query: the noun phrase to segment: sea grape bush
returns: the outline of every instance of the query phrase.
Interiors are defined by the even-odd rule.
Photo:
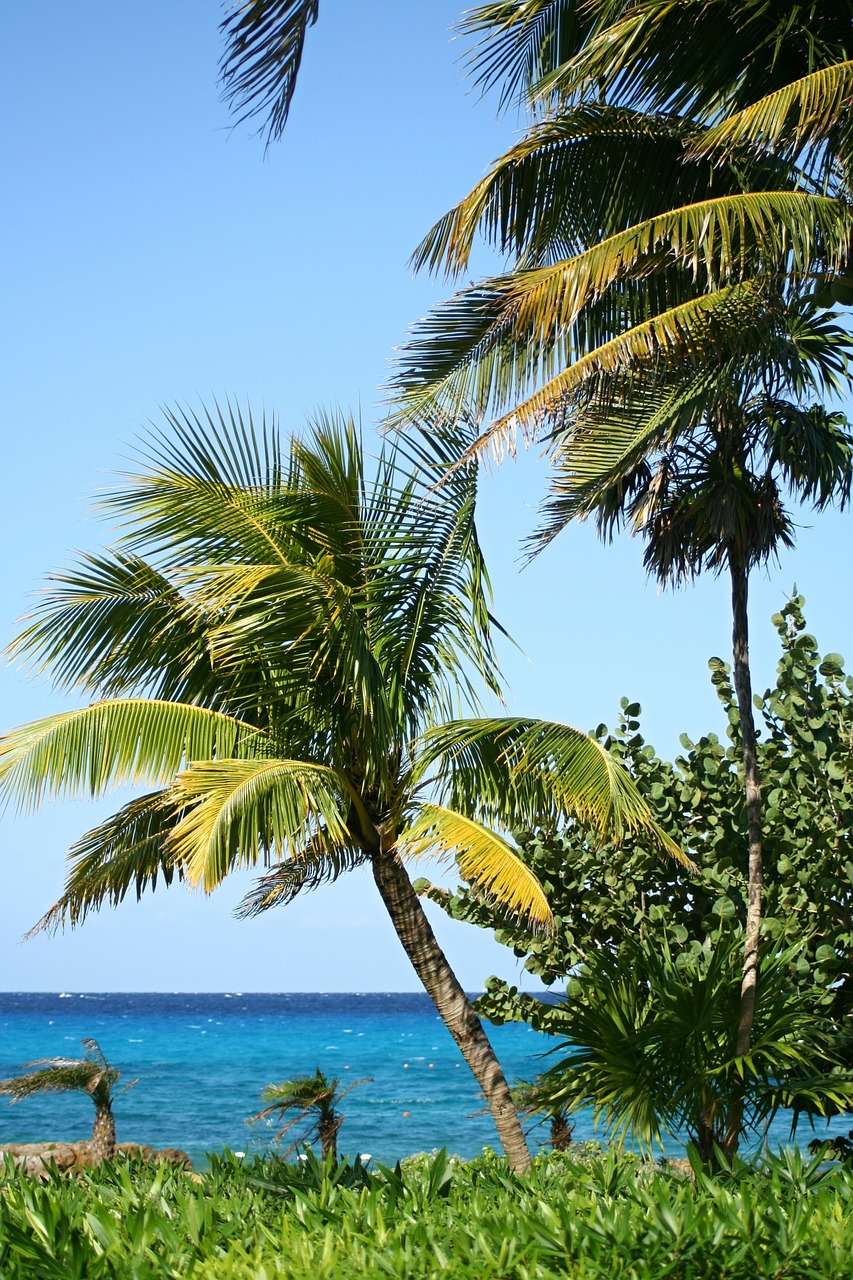
[[[420,885],[453,916],[495,929],[496,938],[524,958],[526,971],[550,983],[566,977],[598,949],[627,950],[648,939],[698,953],[711,935],[741,925],[745,918],[747,836],[737,709],[727,664],[713,658],[710,675],[727,720],[727,743],[713,732],[693,741],[682,735],[683,752],[670,764],[642,737],[639,705],[624,698],[617,728],[611,734],[601,725],[596,736],[630,769],[664,829],[681,838],[699,873],[693,877],[673,862],[666,863],[640,838],[630,835],[618,846],[592,844],[578,829],[556,837],[546,832],[515,832],[528,862],[540,878],[557,919],[553,935],[533,934],[463,887],[454,893]],[[764,722],[758,748],[764,790],[765,876],[764,939],[779,946],[798,944],[791,966],[791,985],[808,995],[822,1014],[836,1051],[850,1064],[853,1058],[853,683],[839,654],[821,655],[814,637],[806,631],[802,596],[795,594],[773,619],[782,647],[775,686],[754,700]],[[540,1030],[560,1033],[560,1010],[492,978],[479,1010],[494,1021],[527,1020]]]
[[[604,1280],[617,1274],[625,1280],[759,1280],[778,1276],[846,1280],[849,1275],[849,1220],[853,1207],[853,1172],[823,1166],[793,1153],[755,1168],[739,1165],[713,1181],[697,1169],[695,1179],[634,1159],[610,1154],[576,1162],[566,1154],[537,1158],[528,1177],[510,1175],[506,1161],[493,1156],[466,1163],[448,1161],[443,1152],[408,1168],[368,1173],[350,1166],[302,1168],[266,1159],[243,1164],[228,1155],[216,1157],[198,1182],[175,1169],[110,1162],[78,1179],[55,1177],[41,1185],[7,1168],[0,1190],[0,1274],[7,1280],[110,1280],[119,1275],[141,1280],[359,1280],[378,1276],[452,1280],[542,1280],[570,1275],[581,1280]]]

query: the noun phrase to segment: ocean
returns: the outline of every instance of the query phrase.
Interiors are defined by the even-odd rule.
[[[383,1163],[440,1147],[467,1159],[479,1153],[485,1144],[498,1148],[497,1135],[474,1080],[427,996],[420,994],[243,994],[152,994],[0,993],[0,1078],[14,1074],[24,1063],[47,1056],[80,1056],[82,1038],[95,1038],[111,1064],[122,1071],[121,1084],[138,1081],[114,1102],[119,1140],[182,1148],[199,1164],[207,1152],[227,1147],[244,1153],[266,1149],[273,1133],[263,1124],[248,1125],[247,1118],[262,1108],[260,1092],[269,1083],[321,1069],[344,1085],[370,1077],[341,1104],[346,1119],[338,1139],[340,1152],[369,1154]],[[89,1137],[94,1112],[85,1095],[53,1094],[0,1105],[0,1143]],[[537,1075],[554,1041],[520,1024],[486,1028],[510,1083]],[[595,1138],[591,1115],[578,1116],[574,1140]],[[789,1121],[780,1115],[770,1132],[772,1145],[787,1141]],[[541,1127],[530,1133],[532,1147],[546,1141],[548,1134]],[[846,1132],[850,1119],[833,1122],[832,1132]],[[804,1125],[800,1142],[812,1136]]]

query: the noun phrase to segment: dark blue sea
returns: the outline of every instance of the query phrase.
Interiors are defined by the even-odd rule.
[[[467,1159],[479,1153],[485,1144],[498,1146],[496,1133],[473,1078],[427,997],[419,994],[73,994],[0,994],[0,1078],[14,1074],[24,1063],[46,1056],[79,1056],[83,1037],[95,1038],[111,1064],[122,1070],[122,1082],[138,1081],[114,1103],[119,1140],[183,1148],[200,1164],[206,1152],[228,1147],[245,1153],[266,1148],[272,1135],[264,1125],[249,1126],[246,1119],[261,1108],[260,1091],[267,1084],[319,1068],[345,1084],[363,1077],[372,1078],[343,1102],[345,1121],[339,1141],[342,1152],[368,1153],[384,1163],[442,1146]],[[89,1137],[94,1109],[85,1095],[36,1096],[12,1105],[0,1101],[0,1142]],[[532,1077],[544,1068],[541,1056],[554,1042],[522,1025],[486,1028],[509,1080]],[[595,1137],[590,1116],[578,1117],[575,1140]],[[788,1121],[779,1116],[771,1132],[771,1143],[786,1142]],[[833,1131],[846,1132],[850,1119],[833,1124]],[[545,1131],[532,1132],[532,1145],[547,1138]],[[812,1135],[803,1128],[801,1143]]]

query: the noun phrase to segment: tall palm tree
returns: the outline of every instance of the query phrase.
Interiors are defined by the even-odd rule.
[[[121,1071],[109,1066],[95,1039],[84,1039],[82,1043],[86,1051],[83,1058],[75,1059],[58,1057],[38,1060],[25,1065],[36,1069],[0,1081],[0,1092],[10,1094],[13,1103],[39,1093],[65,1091],[79,1091],[88,1094],[96,1108],[92,1136],[92,1162],[97,1163],[114,1158],[116,1150],[116,1131],[112,1105],[116,1085],[121,1075]],[[123,1088],[133,1088],[134,1081]]]
[[[327,1079],[318,1066],[313,1075],[294,1077],[266,1087],[262,1092],[262,1098],[268,1105],[251,1118],[252,1122],[276,1116],[282,1121],[287,1111],[298,1113],[282,1124],[276,1136],[280,1138],[301,1120],[309,1119],[309,1129],[291,1146],[290,1151],[303,1142],[310,1141],[315,1134],[320,1142],[322,1159],[337,1162],[337,1136],[345,1117],[338,1109],[343,1099],[356,1088],[370,1082],[368,1077],[353,1082],[341,1090],[338,1078]]]
[[[456,274],[465,269],[478,230],[509,255],[512,270],[459,293],[421,322],[404,353],[394,385],[398,420],[433,426],[458,421],[461,458],[514,448],[516,433],[547,438],[556,467],[547,538],[573,517],[596,512],[608,530],[626,518],[648,538],[647,567],[673,583],[706,567],[729,570],[732,581],[734,670],[741,719],[750,841],[749,901],[739,1038],[740,1053],[749,1050],[761,905],[761,823],[748,662],[747,595],[748,573],[792,535],[775,480],[820,507],[850,495],[850,440],[841,421],[804,400],[843,385],[845,333],[810,309],[803,296],[812,277],[824,301],[844,298],[853,226],[848,198],[851,148],[853,5],[836,3],[763,5],[744,0],[586,4],[580,8],[560,2],[499,0],[473,11],[468,26],[486,34],[474,68],[485,86],[508,76],[519,94],[548,112],[433,229],[416,252],[415,264]]]
[[[595,742],[567,726],[515,718],[457,718],[461,709],[479,710],[474,677],[495,693],[500,688],[486,575],[474,526],[475,476],[466,472],[438,490],[433,482],[449,463],[449,452],[407,476],[398,465],[399,448],[386,447],[371,478],[352,421],[322,420],[284,453],[275,428],[229,412],[170,414],[171,435],[155,438],[146,468],[105,501],[125,527],[119,546],[59,575],[12,651],[53,672],[59,684],[97,696],[89,706],[20,727],[0,742],[0,791],[26,805],[67,794],[100,795],[112,785],[133,781],[154,787],[83,837],[72,850],[67,889],[40,925],[79,924],[90,910],[177,877],[210,890],[239,868],[267,868],[240,908],[250,917],[361,864],[368,865],[401,943],[486,1097],[512,1167],[525,1168],[529,1156],[503,1074],[476,1015],[439,946],[404,867],[404,859],[434,853],[456,861],[462,875],[486,894],[546,928],[551,914],[541,888],[503,834],[522,816],[528,823],[577,815],[602,829],[654,824],[629,778]]]
[[[794,522],[784,503],[785,493],[820,510],[833,503],[842,508],[849,502],[853,472],[853,436],[843,415],[804,401],[804,393],[839,389],[853,345],[844,332],[808,305],[789,314],[788,347],[780,345],[773,365],[767,355],[715,370],[713,377],[670,379],[666,387],[652,385],[645,396],[637,386],[610,388],[585,402],[557,453],[546,524],[536,541],[540,547],[573,520],[593,516],[603,537],[626,525],[646,541],[645,566],[661,585],[677,586],[706,570],[728,573],[731,588],[733,671],[743,763],[749,847],[746,924],[737,1052],[743,1058],[749,1052],[754,1018],[763,891],[762,802],[749,659],[748,590],[750,573],[794,542]],[[735,1104],[729,1116],[724,1148],[730,1155],[737,1147],[743,1117]],[[618,446],[639,428],[643,444],[627,456]]]

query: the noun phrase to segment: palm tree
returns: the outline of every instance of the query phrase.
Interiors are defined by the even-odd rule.
[[[322,1159],[337,1162],[337,1135],[345,1118],[338,1108],[343,1099],[358,1086],[370,1082],[369,1078],[360,1079],[341,1090],[338,1078],[327,1079],[318,1066],[313,1075],[295,1077],[266,1087],[262,1092],[262,1098],[268,1105],[250,1120],[254,1122],[276,1116],[281,1120],[288,1111],[297,1111],[296,1115],[283,1124],[275,1137],[280,1138],[301,1120],[310,1119],[309,1129],[288,1149],[292,1151],[301,1143],[311,1141],[314,1136],[320,1141]]]
[[[112,1104],[115,1087],[122,1072],[109,1066],[95,1039],[84,1039],[81,1043],[87,1051],[82,1058],[76,1059],[58,1057],[38,1060],[25,1065],[37,1069],[0,1081],[0,1092],[11,1094],[12,1103],[39,1093],[63,1091],[78,1091],[86,1093],[92,1100],[96,1111],[92,1134],[92,1160],[95,1164],[114,1158],[116,1150],[116,1132]],[[123,1087],[132,1088],[136,1080]]]
[[[397,418],[428,426],[458,421],[462,459],[513,448],[516,434],[546,435],[556,467],[546,536],[593,510],[608,533],[625,519],[648,538],[647,566],[663,581],[678,582],[708,567],[731,574],[735,680],[741,717],[750,842],[749,907],[739,1045],[747,1053],[754,1001],[761,894],[761,824],[748,663],[747,592],[749,570],[791,537],[792,527],[780,504],[776,481],[820,507],[849,497],[850,441],[840,420],[803,399],[843,385],[846,335],[811,309],[803,295],[811,276],[823,302],[843,299],[851,232],[848,186],[853,65],[847,59],[851,5],[759,6],[739,2],[584,6],[584,25],[568,23],[572,5],[505,1],[475,9],[468,26],[487,35],[474,68],[486,86],[508,74],[519,93],[551,109],[432,230],[415,254],[415,265],[464,271],[478,229],[511,256],[512,271],[465,290],[426,318],[404,352],[396,382]],[[707,40],[697,38],[696,24],[710,24]],[[483,431],[471,429],[490,413],[495,418]]]
[[[512,1089],[513,1100],[521,1112],[549,1121],[549,1137],[552,1148],[559,1151],[568,1150],[571,1145],[574,1123],[569,1119],[570,1113],[563,1098],[553,1098],[545,1080],[544,1084],[539,1080],[532,1081],[519,1081]]]
[[[146,468],[105,501],[125,529],[118,547],[59,575],[12,650],[53,671],[58,684],[96,695],[91,705],[15,729],[0,744],[0,790],[26,806],[66,794],[99,795],[113,785],[131,781],[152,787],[74,845],[66,891],[37,927],[81,923],[90,910],[179,877],[210,892],[231,872],[261,866],[267,871],[246,896],[240,913],[250,917],[360,865],[367,865],[406,953],[484,1093],[511,1165],[523,1169],[530,1160],[508,1087],[481,1025],[439,946],[404,867],[404,859],[431,853],[455,860],[464,879],[545,929],[551,916],[542,889],[503,834],[517,821],[556,821],[570,814],[614,831],[645,824],[665,846],[631,780],[595,742],[565,725],[514,718],[458,718],[460,710],[479,710],[473,677],[499,691],[487,579],[474,526],[475,476],[469,472],[436,489],[451,454],[440,455],[408,477],[398,468],[399,447],[385,446],[372,478],[366,472],[359,434],[352,421],[322,420],[283,454],[275,427],[229,412],[169,414],[172,435],[155,438]]]

